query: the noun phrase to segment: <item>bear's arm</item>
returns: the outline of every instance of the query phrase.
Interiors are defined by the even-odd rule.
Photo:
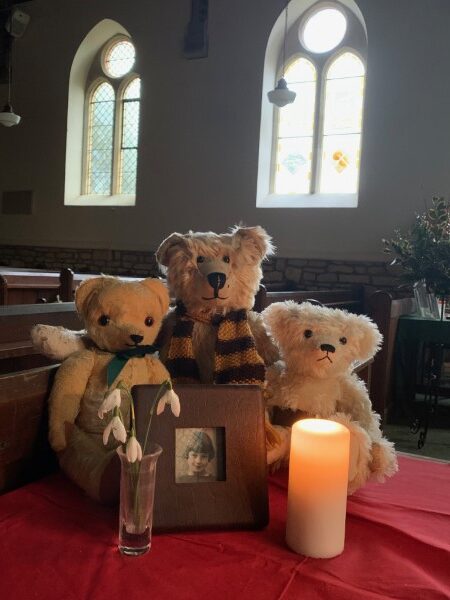
[[[342,412],[351,416],[353,420],[357,421],[369,434],[373,441],[381,436],[379,425],[380,416],[372,411],[372,405],[370,401],[365,383],[358,377],[354,374],[341,378],[341,397],[336,406],[336,412]]]
[[[74,353],[90,347],[92,343],[84,330],[80,331],[72,331],[60,326],[54,326],[42,324],[38,324],[31,329],[31,338],[34,348],[42,354],[52,359],[59,361],[64,360]]]
[[[265,365],[268,366],[279,360],[279,354],[278,350],[269,337],[265,328],[261,314],[253,311],[249,311],[248,316],[248,322],[253,336],[255,340],[256,348],[258,353],[264,361]]]
[[[65,428],[65,423],[74,423],[79,411],[81,401],[94,365],[94,353],[88,350],[83,350],[68,357],[58,369],[49,399],[49,440],[52,447],[57,453],[66,447]]]

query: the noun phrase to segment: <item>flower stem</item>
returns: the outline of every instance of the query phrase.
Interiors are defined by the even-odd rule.
[[[170,381],[164,381],[160,386],[153,402],[150,409],[147,427],[146,433],[143,446],[143,455],[145,455],[146,451],[151,424],[156,405],[162,394],[161,395],[162,390],[166,388],[171,389],[170,386],[171,386]]]

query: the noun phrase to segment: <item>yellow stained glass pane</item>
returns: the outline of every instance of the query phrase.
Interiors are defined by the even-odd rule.
[[[352,135],[336,135],[324,136],[323,141],[321,162],[320,185],[320,193],[356,193],[358,188],[361,136],[359,133]]]

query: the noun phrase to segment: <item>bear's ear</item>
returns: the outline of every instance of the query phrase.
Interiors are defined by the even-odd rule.
[[[262,319],[268,333],[272,338],[275,344],[280,348],[284,348],[293,342],[297,343],[297,334],[293,330],[293,326],[297,329],[302,318],[302,310],[301,305],[293,301],[287,301],[283,302],[277,302],[270,305],[262,312]]]
[[[157,261],[161,266],[168,267],[171,259],[175,251],[180,250],[184,251],[188,250],[188,245],[186,236],[182,234],[174,232],[169,236],[161,243],[156,252],[156,257]]]
[[[167,287],[162,281],[156,278],[148,278],[142,281],[142,285],[143,285],[155,295],[160,305],[163,317],[166,314],[169,308],[170,299]]]
[[[368,317],[364,315],[357,315],[355,319],[354,327],[357,328],[359,334],[358,343],[358,359],[364,361],[373,357],[380,348],[383,340],[383,336],[379,331],[377,325]]]
[[[103,276],[99,276],[88,279],[79,284],[75,292],[75,304],[78,314],[85,315],[87,311],[87,307],[92,298],[102,290],[111,285],[116,285],[117,279],[113,277]]]
[[[254,227],[241,227],[237,226],[232,231],[232,244],[233,248],[238,249],[242,252],[247,260],[251,264],[258,264],[265,258],[274,253],[274,247],[271,241],[271,238],[262,227],[258,226]]]

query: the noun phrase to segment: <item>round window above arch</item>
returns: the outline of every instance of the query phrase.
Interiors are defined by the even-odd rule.
[[[109,45],[105,47],[102,58],[102,67],[105,74],[110,77],[115,78],[123,77],[133,69],[135,62],[135,47],[129,39],[123,36],[120,36],[113,39]]]
[[[344,13],[333,5],[320,5],[306,14],[299,27],[299,39],[304,48],[310,52],[320,54],[329,52],[338,46],[343,40],[347,30],[347,19]]]

